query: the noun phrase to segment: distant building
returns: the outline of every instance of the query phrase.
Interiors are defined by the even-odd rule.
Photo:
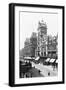
[[[26,57],[29,56],[31,56],[31,45],[29,37],[28,39],[27,37],[24,43],[23,55]]]
[[[37,36],[35,32],[33,32],[30,38],[31,48],[31,57],[35,57],[35,50],[37,47]]]
[[[37,47],[37,37],[35,32],[33,32],[30,38],[26,38],[25,42],[24,43],[24,48],[22,50],[21,55],[25,56],[26,57],[35,57],[35,50]]]
[[[49,36],[48,37],[48,41],[47,39],[48,43],[47,46],[48,50],[47,48],[48,52],[47,50],[48,54],[48,57],[57,57],[57,55],[58,47],[57,49],[58,44],[57,39],[58,41],[58,36],[53,36],[55,37]]]

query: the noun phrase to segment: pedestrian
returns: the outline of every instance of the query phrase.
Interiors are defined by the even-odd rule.
[[[26,79],[28,77],[27,73],[26,75]]]
[[[50,76],[50,72],[48,72],[48,76]]]
[[[40,72],[42,71],[38,70],[39,74],[40,74]]]
[[[32,74],[31,72],[31,76],[32,78]]]

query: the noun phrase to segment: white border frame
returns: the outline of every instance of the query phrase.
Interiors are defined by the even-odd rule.
[[[44,8],[38,8],[32,7],[34,8],[30,7],[24,7],[20,6],[22,7],[15,6],[15,84],[20,84],[35,83],[40,83],[41,81],[41,84],[43,80],[43,83],[48,82],[57,82],[62,81],[62,9],[58,9]],[[52,78],[53,77],[48,77],[34,78],[28,78],[30,79],[26,78],[19,78],[19,11],[34,11],[39,12],[37,11],[42,12],[44,11],[45,13],[46,11],[49,12],[53,12],[58,13],[58,61],[59,59],[58,66],[58,76],[56,76]]]

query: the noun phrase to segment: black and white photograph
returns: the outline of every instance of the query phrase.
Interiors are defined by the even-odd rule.
[[[13,10],[9,13],[12,13],[12,19],[11,23],[10,23],[13,27],[10,29],[14,31],[14,35],[12,31],[12,33],[14,36],[12,37],[13,41],[13,45],[12,48],[14,48],[13,51],[13,53],[11,52],[12,55],[11,56],[13,55],[13,59],[12,59],[11,63],[13,63],[12,68],[13,72],[12,77],[13,81],[11,81],[12,84],[17,85],[32,85],[51,84],[55,84],[64,83],[64,49],[64,36],[63,38],[64,30],[64,7],[62,6],[57,6],[43,5],[19,4],[10,4],[12,5],[11,10]]]
[[[19,35],[20,39],[20,41],[19,45],[20,43],[19,57],[20,61],[19,59],[20,65],[20,78],[26,78],[41,77],[47,77],[52,76],[50,77],[57,76],[58,72],[58,21],[58,17],[57,13],[45,12],[31,12],[27,11],[29,12],[20,12],[20,37]]]

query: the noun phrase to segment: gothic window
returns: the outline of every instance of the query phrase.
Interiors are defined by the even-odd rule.
[[[43,56],[43,52],[41,52],[41,56]]]

